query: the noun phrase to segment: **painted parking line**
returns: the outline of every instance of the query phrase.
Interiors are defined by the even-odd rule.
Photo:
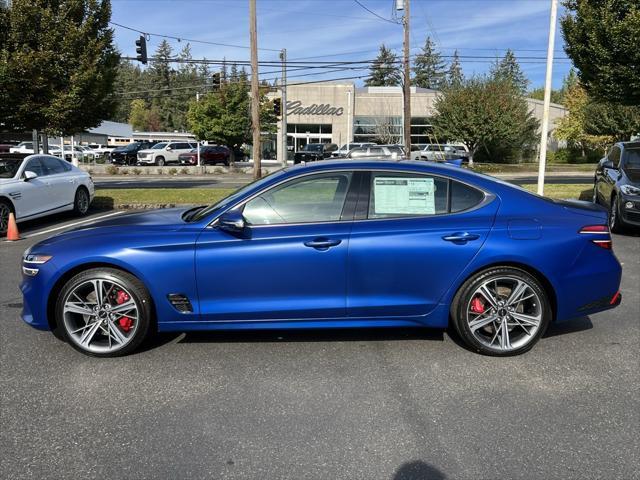
[[[44,230],[28,234],[23,236],[23,238],[30,238],[54,232],[79,225],[92,222],[125,213],[125,211],[118,211],[107,214],[68,224],[62,225],[57,227]]]

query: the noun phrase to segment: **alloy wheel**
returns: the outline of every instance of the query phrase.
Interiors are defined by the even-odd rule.
[[[476,340],[489,349],[501,352],[508,352],[518,350],[533,340],[541,326],[543,317],[543,307],[539,296],[533,286],[519,278],[504,276],[491,279],[481,284],[470,297],[466,310],[466,319],[469,329]]]
[[[82,282],[69,291],[63,303],[63,318],[64,326],[69,337],[79,348],[93,353],[112,353],[122,349],[134,338],[139,324],[140,310],[133,296],[123,285],[114,281],[97,278]]]
[[[9,218],[11,211],[10,207],[6,203],[0,202],[0,234],[5,234],[8,228]]]
[[[76,204],[78,213],[84,214],[88,211],[89,205],[89,200],[88,195],[84,189],[78,190]]]
[[[614,196],[611,201],[611,203],[609,215],[609,226],[611,231],[615,231],[617,228],[617,219],[618,205],[618,201],[617,196]]]

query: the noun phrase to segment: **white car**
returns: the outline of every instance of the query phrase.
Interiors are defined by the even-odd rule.
[[[90,175],[67,162],[51,155],[38,154],[28,156],[24,159],[4,158],[0,155],[0,235],[5,235],[8,225],[9,212],[13,212],[18,222],[34,219],[47,215],[72,210],[79,215],[86,214],[95,194],[95,188]]]
[[[84,155],[84,160],[93,162],[96,160],[97,154],[90,148],[86,146],[80,145],[76,145],[78,146],[74,147],[82,151]]]
[[[350,151],[355,148],[367,147],[376,145],[373,143],[357,143],[351,142],[353,143],[344,144],[338,149],[332,152],[331,155],[332,158],[345,158]]]
[[[15,146],[16,147],[11,147],[9,151],[11,153],[33,153],[33,142],[22,142]]]
[[[179,163],[179,155],[182,153],[187,153],[196,147],[196,145],[188,142],[161,142],[148,149],[140,150],[137,155],[137,164],[156,165],[161,166],[172,163]]]

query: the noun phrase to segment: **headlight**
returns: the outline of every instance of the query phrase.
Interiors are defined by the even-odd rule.
[[[620,187],[620,189],[624,194],[629,195],[640,195],[640,188],[636,187],[632,185],[624,185]]]
[[[49,261],[52,257],[51,255],[35,254],[30,254],[30,253],[24,255],[23,260],[25,263],[38,264],[43,264]]]

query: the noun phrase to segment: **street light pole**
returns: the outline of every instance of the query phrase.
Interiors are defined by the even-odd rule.
[[[287,100],[287,74],[286,70],[287,56],[286,48],[281,51],[280,57],[282,62],[282,81],[281,104],[280,108],[281,112],[281,129],[282,139],[281,143],[282,155],[282,163],[283,167],[287,167],[288,157],[287,125],[287,110],[286,106]]]
[[[250,28],[251,69],[251,106],[252,128],[252,138],[253,146],[252,151],[254,166],[254,178],[258,180],[261,176],[261,159],[259,102],[260,104],[258,69],[257,40],[256,0],[249,0]]]
[[[197,142],[197,163],[198,169],[200,168],[201,164],[200,143],[200,140],[196,138]],[[200,95],[198,91],[196,94],[196,100],[198,103],[200,99]],[[200,172],[198,173],[202,173],[204,172]]]
[[[552,80],[552,73],[557,11],[557,0],[551,0],[550,24],[549,31],[546,70],[545,86],[543,110],[543,117],[541,129],[538,178],[537,193],[542,196],[544,192],[544,187],[546,160],[547,140],[549,125],[549,116]]]

